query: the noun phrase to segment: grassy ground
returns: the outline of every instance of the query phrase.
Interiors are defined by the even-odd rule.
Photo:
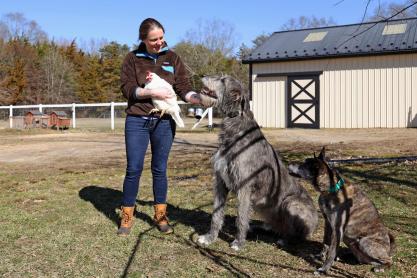
[[[310,241],[297,243],[281,249],[275,243],[276,238],[272,234],[264,233],[250,234],[247,244],[243,250],[235,252],[227,245],[233,240],[235,215],[235,199],[231,195],[224,228],[218,241],[206,249],[193,243],[196,235],[206,232],[209,226],[212,207],[212,174],[209,160],[215,149],[210,145],[202,147],[197,144],[183,144],[174,145],[169,164],[169,215],[176,232],[171,236],[162,236],[152,225],[153,213],[151,179],[149,171],[143,173],[134,228],[130,236],[123,238],[115,236],[121,196],[121,186],[124,177],[125,159],[123,151],[109,152],[99,158],[92,156],[79,158],[73,157],[61,158],[50,163],[0,163],[0,276],[7,277],[235,277],[310,277],[319,263],[311,259],[310,254],[320,251],[323,230],[321,226]],[[382,275],[369,272],[370,266],[357,264],[349,255],[342,256],[341,261],[335,263],[329,276],[334,277],[417,277],[417,198],[417,163],[406,162],[398,164],[339,166],[340,172],[363,188],[378,208],[384,221],[397,238],[397,248],[393,267]],[[287,148],[282,154],[285,161],[302,159],[311,152],[310,148],[293,150]],[[8,131],[0,131],[0,136],[13,140],[16,133]],[[123,144],[122,135],[113,133],[105,136],[114,136]],[[316,199],[316,194],[305,184]]]

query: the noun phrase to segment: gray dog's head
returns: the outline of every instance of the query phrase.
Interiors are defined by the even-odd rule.
[[[225,76],[207,76],[202,78],[203,87],[201,93],[211,97],[217,99],[217,103],[216,107],[218,108],[220,112],[227,116],[236,116],[244,112],[249,111],[249,100],[248,93],[243,87],[239,81],[232,77],[227,75]]]

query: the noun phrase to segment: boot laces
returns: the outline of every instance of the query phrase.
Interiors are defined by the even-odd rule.
[[[131,219],[130,215],[126,212],[124,211],[122,211],[122,219],[125,224],[129,223]]]
[[[155,215],[155,219],[157,223],[164,222],[168,222],[168,218],[166,214],[164,212],[160,212]]]

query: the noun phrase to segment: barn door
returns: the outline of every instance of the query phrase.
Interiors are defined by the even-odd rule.
[[[320,128],[319,109],[319,75],[307,75],[305,76],[288,76],[287,82],[288,88],[287,92],[288,94],[288,105],[287,122],[289,128]]]

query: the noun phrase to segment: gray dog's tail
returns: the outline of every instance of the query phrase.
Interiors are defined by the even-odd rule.
[[[390,233],[388,233],[390,241],[390,247],[389,256],[392,256],[394,253],[396,249],[396,245],[394,236]]]

